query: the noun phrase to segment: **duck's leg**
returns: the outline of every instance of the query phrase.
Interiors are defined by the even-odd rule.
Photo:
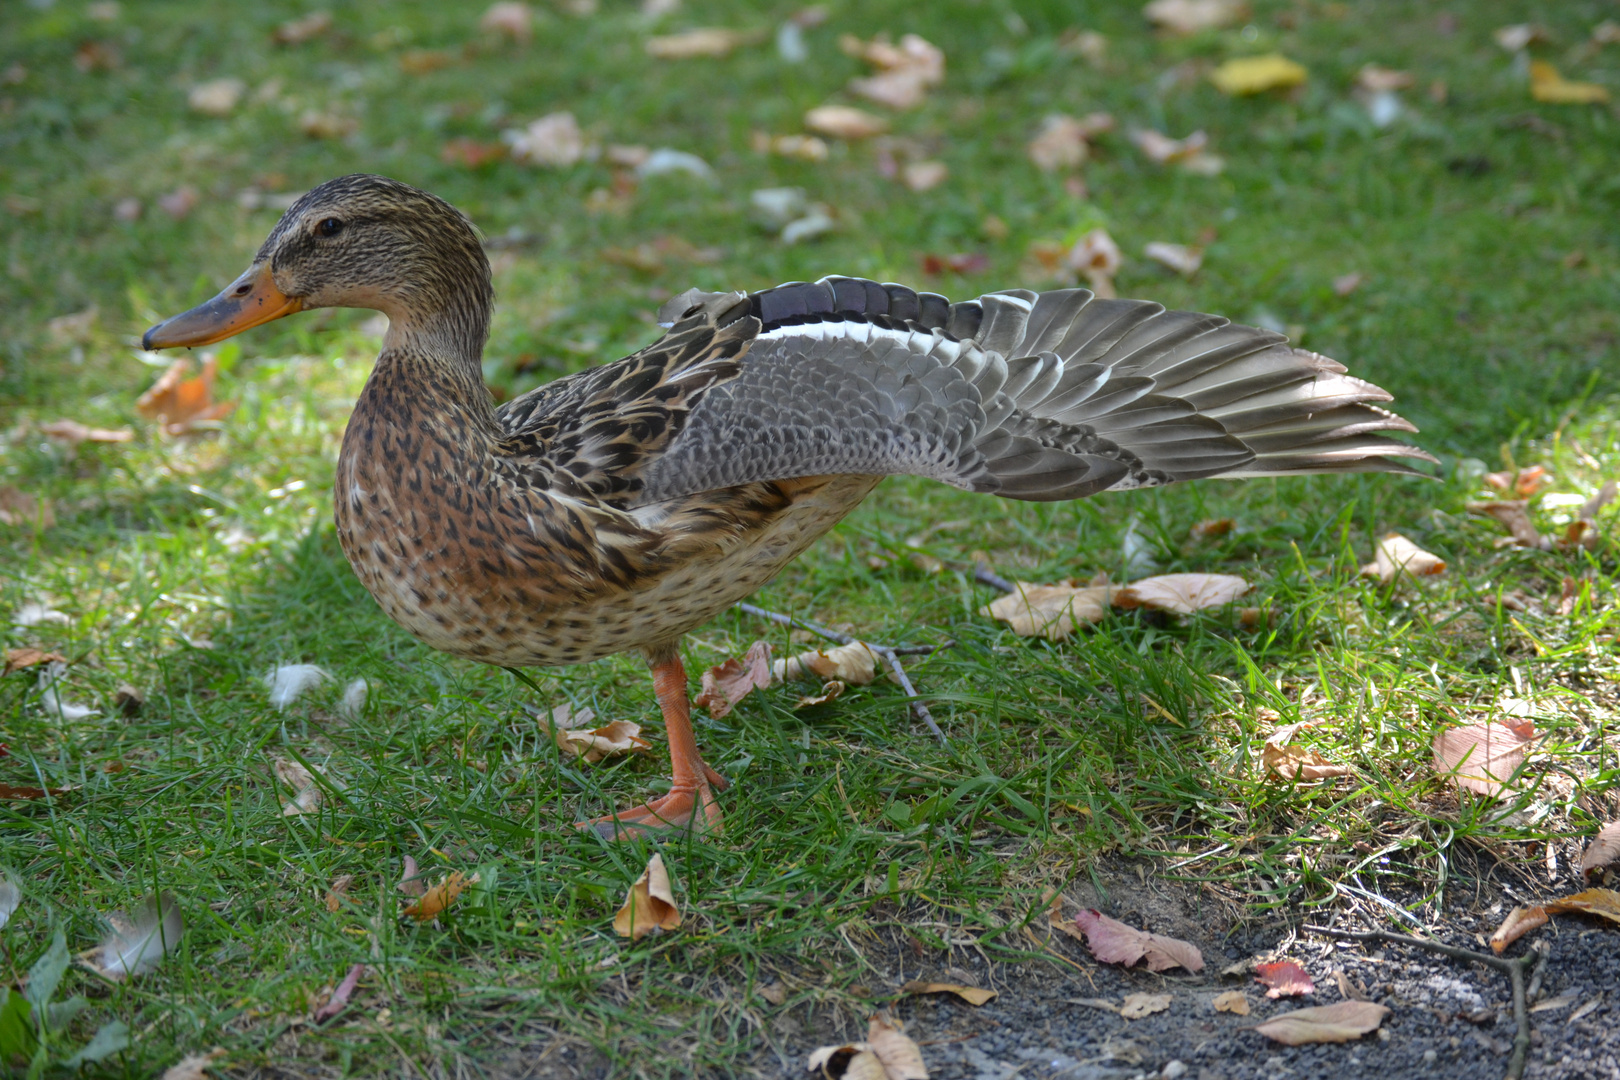
[[[583,828],[591,828],[607,839],[624,839],[654,831],[694,829],[700,832],[719,833],[723,817],[714,797],[714,790],[725,790],[728,783],[702,760],[692,730],[686,671],[674,644],[647,651],[657,699],[663,714],[670,750],[672,770],[671,790],[665,797],[607,816],[579,824]]]

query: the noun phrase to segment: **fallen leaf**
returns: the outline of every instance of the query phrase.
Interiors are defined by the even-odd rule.
[[[1549,914],[1578,913],[1597,916],[1620,924],[1620,892],[1602,888],[1590,888],[1580,892],[1543,904]]]
[[[1412,88],[1416,83],[1416,78],[1411,72],[1387,68],[1368,62],[1359,71],[1356,78],[1356,83],[1361,89],[1374,93],[1397,91]]]
[[[1127,1020],[1141,1019],[1152,1014],[1168,1009],[1173,999],[1172,994],[1157,994],[1133,993],[1125,996],[1119,1014]]]
[[[1602,510],[1620,494],[1620,483],[1612,479],[1605,482],[1600,489],[1587,499],[1578,510],[1577,517],[1582,520],[1593,521]]]
[[[1202,266],[1203,251],[1199,247],[1156,241],[1145,244],[1143,252],[1146,257],[1186,277],[1193,277]]]
[[[742,658],[733,658],[704,672],[701,678],[701,691],[693,700],[693,704],[707,708],[714,719],[723,718],[744,698],[753,690],[771,686],[770,644],[762,641],[753,644]]]
[[[17,527],[26,525],[46,529],[55,526],[55,518],[49,502],[12,486],[0,487],[0,524]]]
[[[896,46],[882,36],[866,42],[850,34],[842,35],[838,43],[845,53],[865,60],[879,70],[875,75],[851,79],[848,87],[852,93],[892,109],[905,110],[921,106],[929,89],[944,82],[945,57],[942,51],[916,34],[907,33]]]
[[[1255,979],[1268,988],[1267,997],[1273,999],[1314,993],[1314,984],[1308,973],[1294,960],[1283,960],[1276,962],[1262,962],[1255,965]]]
[[[611,757],[618,757],[634,752],[650,749],[650,744],[640,738],[640,725],[620,719],[592,729],[567,729],[563,726],[569,722],[571,707],[565,704],[553,709],[551,720],[554,743],[563,754],[594,764]],[[586,724],[595,717],[592,711],[586,708],[573,718],[575,723]]]
[[[1278,89],[1286,89],[1303,84],[1307,80],[1308,72],[1302,65],[1279,54],[1274,53],[1266,55],[1231,59],[1218,66],[1211,75],[1211,80],[1222,93],[1235,96],[1247,96]]]
[[[1250,1014],[1251,1008],[1245,995],[1242,991],[1232,990],[1219,995],[1212,1000],[1212,1004],[1216,1011],[1230,1013],[1241,1016],[1246,1016]]]
[[[334,913],[340,911],[344,901],[348,899],[348,891],[354,879],[352,874],[345,874],[334,878],[331,886],[325,897],[324,902],[328,911]]]
[[[201,195],[193,185],[185,184],[173,191],[158,198],[157,202],[160,209],[174,220],[179,221],[187,217],[198,204]]]
[[[791,134],[771,136],[763,132],[755,132],[753,144],[756,151],[809,162],[821,162],[827,160],[830,149],[825,141],[813,135]]]
[[[325,792],[320,782],[302,765],[295,761],[279,757],[272,757],[272,770],[277,779],[294,790],[293,798],[283,800],[282,816],[287,817],[318,813],[323,805]],[[334,778],[327,777],[323,770],[321,774],[325,781],[335,787],[339,786]]]
[[[1374,561],[1361,567],[1360,574],[1388,585],[1401,575],[1413,577],[1442,574],[1447,566],[1444,560],[1420,548],[1410,540],[1397,533],[1389,533],[1379,540],[1375,548]]]
[[[397,890],[408,896],[415,898],[422,898],[427,893],[427,886],[421,879],[418,865],[412,856],[406,854],[403,858],[402,880],[395,886]]]
[[[333,23],[333,16],[327,11],[315,11],[303,16],[283,23],[273,32],[272,37],[277,43],[292,45],[305,43],[322,35],[330,29]]]
[[[46,788],[27,786],[22,786],[0,783],[0,799],[21,799],[26,800],[60,796],[77,790],[77,786],[54,787]]]
[[[203,429],[203,425],[222,419],[236,409],[235,401],[215,402],[212,397],[217,376],[217,355],[205,354],[200,372],[196,377],[190,377],[192,364],[189,358],[178,358],[136,402],[136,411],[145,417],[159,419],[165,432],[172,436],[191,434]]]
[[[1015,591],[1005,595],[980,609],[980,613],[1008,624],[1015,634],[1025,637],[1041,636],[1051,641],[1065,640],[1080,622],[1093,623],[1100,621],[1107,613],[1110,599],[1115,589],[1111,586],[1079,586],[1071,582],[1041,586],[1017,581]]]
[[[339,139],[355,133],[359,128],[359,122],[352,117],[326,110],[311,109],[303,112],[298,118],[298,128],[307,137],[321,139]]]
[[[1101,66],[1107,60],[1108,38],[1099,32],[1071,27],[1063,32],[1058,39],[1058,47],[1061,52],[1079,56],[1094,66]]]
[[[869,1020],[868,1042],[883,1067],[886,1080],[928,1080],[928,1071],[922,1060],[920,1050],[916,1043],[903,1033],[903,1025],[880,1011]]]
[[[788,990],[782,982],[774,982],[758,987],[757,991],[760,997],[772,1005],[781,1006],[787,999]]]
[[[1606,20],[1594,26],[1591,32],[1591,41],[1596,45],[1611,44],[1620,44],[1620,24],[1612,20]]]
[[[1561,104],[1605,104],[1611,99],[1610,91],[1600,84],[1567,80],[1549,63],[1536,59],[1530,63],[1531,96],[1538,102]]]
[[[122,65],[122,58],[117,48],[111,42],[97,41],[85,41],[78,46],[73,55],[73,62],[76,69],[82,74],[114,70]]]
[[[262,677],[262,681],[269,690],[269,703],[281,712],[307,692],[331,680],[331,675],[318,665],[308,664],[280,665]]]
[[[777,685],[789,680],[808,678],[823,680],[836,680],[857,685],[867,685],[874,680],[876,672],[876,657],[864,642],[855,641],[823,651],[811,650],[771,663],[771,685]]]
[[[498,142],[487,142],[465,137],[457,137],[447,141],[440,147],[440,160],[445,163],[475,169],[503,160],[507,157],[509,149],[506,144]]]
[[[527,3],[504,0],[491,5],[479,19],[479,30],[504,36],[519,44],[527,44],[533,36],[533,11]]]
[[[1184,573],[1159,575],[1138,580],[1117,590],[1113,597],[1114,606],[1128,609],[1140,607],[1184,614],[1225,606],[1251,591],[1252,587],[1242,577],[1222,574]]]
[[[1205,519],[1195,524],[1189,532],[1189,540],[1196,542],[1207,542],[1229,534],[1234,527],[1234,519],[1226,518],[1219,519]]]
[[[1143,931],[1113,919],[1093,909],[1085,909],[1076,916],[1074,922],[1085,936],[1088,948],[1096,959],[1105,963],[1119,963],[1128,967],[1145,958],[1150,971],[1163,971],[1179,966],[1195,973],[1203,969],[1204,962],[1199,949],[1185,941]]]
[[[408,49],[399,55],[399,66],[404,74],[415,76],[425,75],[452,65],[458,60],[458,55],[444,50],[428,49]]]
[[[14,672],[38,665],[54,662],[67,664],[66,658],[58,653],[46,652],[36,648],[24,647],[24,648],[6,650],[4,668],[0,675],[8,675]]]
[[[671,884],[660,854],[654,853],[643,873],[632,886],[623,904],[614,916],[613,929],[620,936],[638,940],[649,933],[671,931],[678,929],[682,918],[673,896]]]
[[[1550,39],[1547,31],[1539,25],[1526,23],[1503,26],[1493,31],[1493,39],[1507,52],[1520,52],[1535,43],[1547,43]]]
[[[1127,135],[1143,154],[1156,164],[1175,164],[1187,170],[1207,175],[1218,174],[1224,167],[1223,160],[1208,152],[1209,139],[1206,133],[1200,130],[1178,140],[1152,129],[1135,129]]]
[[[645,44],[645,52],[654,58],[675,60],[701,58],[717,58],[726,56],[739,47],[754,44],[764,40],[767,34],[762,30],[741,31],[723,28],[701,28],[677,34],[650,38]]]
[[[1354,774],[1349,766],[1333,764],[1314,751],[1295,743],[1278,745],[1268,740],[1262,750],[1262,764],[1267,771],[1286,779],[1307,782]]]
[[[3,929],[20,906],[22,901],[22,893],[20,888],[8,873],[0,872],[0,929]]]
[[[1500,796],[1525,758],[1530,743],[1521,733],[1506,725],[1488,722],[1460,727],[1443,728],[1436,736],[1433,745],[1434,767],[1449,781],[1459,787],[1488,796]]]
[[[1031,161],[1044,172],[1075,168],[1083,164],[1089,155],[1090,134],[1085,123],[1075,117],[1063,114],[1051,114],[1046,117],[1039,132],[1027,145],[1027,153]]]
[[[1350,272],[1333,279],[1331,286],[1335,294],[1340,297],[1347,297],[1356,291],[1364,281],[1364,275],[1359,272]]]
[[[232,112],[246,91],[246,85],[242,80],[234,78],[221,78],[197,84],[188,92],[188,105],[193,111],[222,118]]]
[[[1065,262],[1069,268],[1084,275],[1093,290],[1099,298],[1111,298],[1115,296],[1113,279],[1122,264],[1123,258],[1119,247],[1105,229],[1097,228],[1089,231],[1081,237],[1068,252]]]
[[[947,993],[952,994],[974,1006],[981,1006],[994,999],[999,995],[996,991],[950,983],[914,981],[904,983],[900,989],[902,994],[924,994]]]
[[[925,275],[936,276],[947,273],[958,274],[970,274],[980,272],[989,267],[989,258],[983,254],[975,252],[948,255],[926,254],[921,257],[921,268]]]
[[[369,693],[370,685],[365,678],[355,678],[348,683],[338,703],[338,712],[344,719],[352,721],[358,719],[364,712]]]
[[[1316,1043],[1351,1041],[1377,1028],[1391,1009],[1373,1002],[1345,1001],[1331,1005],[1307,1008],[1275,1016],[1251,1029],[1275,1041],[1292,1046]]]
[[[1587,847],[1580,864],[1580,873],[1589,882],[1605,878],[1611,874],[1620,874],[1620,820],[1603,826]]]
[[[157,968],[167,954],[178,948],[184,929],[183,917],[173,893],[147,896],[131,916],[117,910],[108,915],[109,931],[100,945],[86,957],[87,965],[109,980],[116,981],[149,973]]]
[[[1506,471],[1487,473],[1483,478],[1486,485],[1496,490],[1512,493],[1522,499],[1529,499],[1553,480],[1546,467],[1538,465],[1520,468],[1515,471]]]
[[[419,922],[426,922],[434,919],[450,907],[465,890],[480,881],[480,875],[475,873],[469,878],[460,871],[454,871],[443,878],[439,883],[429,888],[417,899],[403,909],[402,914]]]
[[[1529,931],[1547,923],[1550,919],[1545,907],[1538,906],[1517,906],[1512,909],[1501,925],[1490,937],[1489,944],[1493,951],[1498,954],[1502,953],[1506,947]]]
[[[1469,502],[1466,507],[1470,512],[1479,513],[1493,518],[1509,532],[1512,544],[1533,549],[1542,549],[1549,546],[1530,520],[1527,499],[1484,502]]]
[[[361,962],[352,965],[345,977],[335,989],[327,1001],[314,1011],[312,1018],[315,1024],[321,1024],[337,1016],[345,1009],[367,966]]]
[[[501,137],[510,146],[512,159],[518,163],[550,168],[563,168],[572,166],[583,160],[587,152],[587,144],[582,130],[571,112],[561,111],[548,114],[530,123],[523,129],[508,129]]]
[[[838,105],[823,105],[811,109],[805,114],[804,123],[807,128],[820,134],[847,140],[854,140],[873,137],[887,131],[888,123],[879,117],[854,107]]]
[[[901,170],[902,180],[906,187],[914,192],[922,192],[930,190],[938,186],[948,178],[949,170],[944,162],[929,160],[907,163]]]
[[[1143,8],[1143,15],[1157,27],[1175,34],[1188,35],[1211,29],[1218,29],[1233,25],[1248,17],[1250,8],[1244,0],[1153,0]]]
[[[219,1059],[226,1055],[226,1050],[217,1047],[204,1054],[187,1055],[171,1066],[161,1076],[161,1080],[207,1080],[207,1070]]]
[[[110,443],[127,442],[133,440],[134,432],[129,428],[113,429],[93,428],[73,420],[65,419],[43,423],[39,425],[40,432],[51,438],[71,444],[87,442]]]

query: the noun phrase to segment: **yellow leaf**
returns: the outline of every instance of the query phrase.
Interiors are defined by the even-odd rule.
[[[1563,104],[1601,104],[1610,101],[1610,94],[1606,87],[1593,83],[1567,81],[1549,62],[1537,60],[1530,63],[1531,94],[1534,99],[1541,102]]]
[[[626,900],[614,917],[613,926],[616,934],[636,940],[654,931],[669,931],[679,928],[681,915],[674,899],[668,875],[660,854],[654,854],[643,873],[632,886]]]
[[[1309,73],[1302,65],[1279,54],[1268,54],[1263,56],[1239,58],[1222,63],[1211,75],[1212,81],[1221,92],[1234,96],[1253,95],[1272,90],[1289,88],[1305,83]]]

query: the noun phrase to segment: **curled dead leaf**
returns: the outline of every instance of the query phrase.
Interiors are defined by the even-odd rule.
[[[701,678],[701,691],[693,700],[693,704],[707,708],[714,719],[723,718],[744,698],[756,688],[761,689],[771,686],[770,644],[762,641],[753,643],[743,658],[733,658],[704,672]]]
[[[348,891],[353,882],[354,877],[351,873],[335,877],[324,899],[325,906],[329,912],[335,913],[341,910],[342,904],[348,897]]]
[[[192,362],[183,357],[175,361],[153,385],[136,401],[136,410],[143,416],[159,420],[165,433],[174,437],[196,433],[229,415],[237,407],[234,401],[214,402],[213,393],[218,370],[216,354],[205,354],[199,375],[191,378]]]
[[[633,884],[623,904],[614,916],[613,927],[617,935],[637,940],[650,933],[672,931],[679,927],[682,917],[674,898],[668,874],[660,854],[655,853],[640,877]]]
[[[1096,112],[1079,119],[1065,114],[1051,114],[1044,119],[1040,130],[1027,146],[1029,159],[1041,170],[1048,171],[1077,167],[1084,164],[1089,155],[1089,143],[1099,135],[1114,128],[1114,119],[1110,113]]]
[[[545,115],[531,122],[524,129],[508,129],[502,133],[502,139],[510,148],[512,158],[515,162],[547,168],[565,168],[575,165],[585,158],[592,148],[587,144],[584,133],[573,114],[564,110]]]
[[[1580,864],[1580,871],[1585,880],[1592,882],[1606,879],[1612,875],[1620,875],[1620,820],[1603,827],[1587,847]]]
[[[316,11],[283,23],[272,34],[273,40],[281,44],[302,44],[326,33],[333,25],[333,16],[327,11]]]
[[[1152,576],[1141,579],[1115,591],[1113,601],[1115,606],[1127,609],[1142,607],[1182,614],[1187,614],[1227,605],[1250,591],[1252,587],[1243,578],[1233,575],[1197,573],[1183,573]]]
[[[1545,907],[1535,906],[1517,906],[1512,909],[1502,923],[1489,939],[1489,945],[1495,953],[1500,954],[1513,942],[1531,930],[1545,924],[1550,920]]]
[[[1332,1005],[1307,1008],[1275,1016],[1251,1029],[1273,1040],[1291,1046],[1318,1043],[1350,1041],[1376,1029],[1391,1010],[1385,1006],[1370,1002],[1344,1001]]]
[[[771,663],[771,680],[773,685],[794,679],[807,678],[823,680],[836,680],[855,685],[866,685],[874,681],[876,670],[876,657],[864,642],[855,641],[825,650],[811,650]]]
[[[403,860],[402,878],[395,888],[409,897],[420,898],[427,892],[427,886],[421,879],[418,865],[412,856],[406,855]]]
[[[465,890],[481,880],[480,875],[476,873],[467,878],[461,871],[453,871],[437,884],[428,889],[412,903],[404,908],[402,914],[420,922],[426,922],[436,918],[453,904]]]
[[[1096,959],[1105,963],[1119,963],[1128,967],[1145,958],[1150,971],[1163,971],[1179,966],[1195,973],[1203,969],[1204,961],[1196,946],[1181,940],[1139,930],[1093,909],[1085,909],[1073,920],[1085,937],[1088,948]]]
[[[1308,782],[1354,774],[1349,766],[1333,764],[1313,750],[1292,742],[1280,745],[1268,740],[1263,747],[1261,756],[1262,764],[1266,771],[1285,779]]]
[[[1620,892],[1604,888],[1590,888],[1577,893],[1543,904],[1549,914],[1581,913],[1606,919],[1620,924]]]
[[[1444,572],[1446,565],[1444,560],[1420,548],[1414,543],[1398,533],[1388,533],[1376,544],[1374,561],[1361,567],[1360,574],[1388,585],[1401,575],[1413,577],[1436,575]]]
[[[1525,759],[1530,743],[1524,728],[1516,729],[1509,725],[1487,722],[1443,729],[1436,735],[1433,745],[1434,766],[1443,777],[1457,786],[1484,795],[1494,797],[1507,790],[1514,775]],[[1528,733],[1533,738],[1533,728]]]
[[[649,749],[651,745],[639,737],[640,725],[627,721],[620,720],[592,729],[564,727],[571,721],[580,724],[587,724],[595,717],[592,710],[584,709],[571,717],[571,706],[565,703],[553,709],[550,720],[554,743],[563,754],[593,764],[609,758]]]
[[[951,983],[927,982],[914,980],[903,984],[900,989],[902,994],[926,994],[949,993],[975,1006],[981,1006],[994,999],[999,995],[996,991]]]
[[[1535,549],[1545,549],[1551,544],[1541,536],[1530,519],[1527,499],[1483,502],[1469,502],[1466,508],[1471,512],[1482,514],[1493,518],[1509,532],[1512,544]]]
[[[1106,615],[1111,597],[1115,589],[1111,586],[1078,586],[1071,582],[1041,586],[1017,581],[1015,591],[1005,595],[980,609],[980,613],[1007,624],[1015,634],[1025,637],[1041,636],[1051,641],[1059,641],[1068,637],[1079,623],[1096,623]]]
[[[817,694],[801,696],[794,705],[795,709],[800,709],[824,705],[840,697],[846,688],[846,683],[836,680],[830,680],[823,684],[821,691]]]

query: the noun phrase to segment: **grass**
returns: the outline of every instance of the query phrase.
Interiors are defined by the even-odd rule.
[[[1100,70],[1061,50],[1070,4],[832,5],[804,66],[783,66],[767,44],[716,62],[648,63],[640,44],[652,32],[707,24],[775,27],[792,7],[715,4],[651,21],[616,0],[588,18],[543,8],[528,47],[483,37],[455,4],[333,5],[334,30],[302,46],[273,45],[272,28],[297,10],[244,9],[222,20],[197,3],[128,4],[109,22],[74,4],[5,6],[0,95],[4,268],[0,275],[0,482],[50,499],[54,528],[0,527],[0,611],[41,600],[69,622],[0,629],[5,646],[42,645],[72,658],[63,694],[102,713],[70,724],[44,712],[29,674],[0,681],[0,781],[78,788],[62,800],[0,803],[0,859],[26,892],[3,936],[7,977],[24,974],[60,928],[75,951],[96,941],[102,915],[172,889],[188,918],[182,949],[153,976],[115,985],[75,969],[63,989],[92,998],[54,1063],[110,1019],[128,1023],[134,1044],[90,1070],[138,1077],[217,1044],[237,1075],[443,1073],[542,1043],[620,1075],[728,1074],[795,1052],[758,989],[780,979],[794,1007],[831,1020],[863,1010],[861,941],[894,927],[939,950],[970,938],[993,956],[1022,956],[1043,895],[1118,851],[1197,886],[1222,919],[1288,917],[1378,892],[1432,914],[1478,857],[1535,881],[1619,809],[1613,547],[1575,554],[1495,548],[1496,526],[1466,513],[1483,461],[1546,464],[1560,493],[1586,494],[1620,472],[1614,111],[1537,105],[1490,30],[1521,17],[1508,3],[1461,4],[1448,34],[1428,4],[1257,3],[1253,27],[1170,41],[1149,35],[1134,3],[1098,6],[1081,20],[1110,38]],[[1304,342],[1390,389],[1444,462],[1439,483],[1363,478],[1206,484],[1049,507],[999,503],[916,482],[892,482],[757,599],[886,642],[952,643],[912,670],[951,741],[934,745],[886,682],[801,713],[788,690],[757,694],[698,737],[734,786],[725,841],[665,848],[689,921],[678,934],[625,945],[610,932],[611,914],[650,852],[578,836],[569,823],[657,790],[658,754],[588,769],[560,760],[520,705],[568,704],[647,722],[651,680],[631,657],[535,675],[543,700],[506,674],[434,655],[388,623],[347,570],[329,525],[332,466],[345,417],[377,348],[362,312],[324,312],[267,326],[222,349],[221,394],[241,404],[215,435],[170,441],[132,411],[158,370],[131,350],[138,331],[230,281],[276,218],[237,203],[241,188],[288,192],[355,169],[393,174],[445,195],[495,237],[516,229],[534,242],[501,252],[487,379],[507,394],[644,344],[655,300],[689,286],[751,288],[838,271],[929,285],[953,295],[1032,283],[1027,248],[1105,224],[1127,252],[1121,294],[1304,328]],[[1019,640],[976,612],[992,595],[959,570],[979,557],[1025,581],[1124,573],[1123,537],[1134,528],[1161,569],[1243,572],[1273,617],[1258,633],[1215,618],[1117,617],[1059,646]],[[917,31],[948,53],[948,83],[894,127],[951,166],[949,182],[921,197],[879,177],[870,147],[840,145],[818,166],[756,155],[751,131],[789,132],[857,72],[835,35]],[[555,172],[442,164],[445,139],[479,137],[565,107],[603,141],[686,148],[714,164],[718,180],[648,179],[620,209],[588,213],[614,181],[601,162]],[[1229,167],[1215,179],[1158,169],[1116,134],[1085,168],[1086,200],[1027,165],[1022,146],[1046,112],[1099,110],[1179,136],[1203,128]],[[1433,773],[1429,747],[1440,725],[1498,714],[1504,697],[1526,702],[1544,733],[1519,795],[1499,803],[1457,795]],[[748,192],[789,183],[838,207],[841,228],[814,244],[786,248],[750,221]],[[1201,75],[1214,61],[1275,48],[1309,65],[1311,81],[1295,98],[1225,99]],[[1543,13],[1554,42],[1537,48],[1570,76],[1620,86],[1620,50],[1581,44],[1609,6],[1592,1]],[[405,854],[433,873],[481,870],[483,883],[437,927],[400,923],[394,886]],[[1253,760],[1271,725],[1299,720],[1307,743],[1357,774],[1327,786],[1281,784]],[[1449,573],[1419,586],[1381,587],[1356,576],[1375,536],[1393,527],[1449,559]],[[1419,72],[1405,119],[1377,131],[1347,90],[1366,61]],[[343,783],[316,820],[282,818],[269,756],[321,764]],[[756,636],[796,649],[787,632],[732,614],[689,638],[693,670],[739,653]],[[725,252],[718,261],[637,272],[599,255],[668,234]],[[274,664],[321,663],[339,680],[278,713],[259,680]],[[1214,228],[1203,273],[1187,282],[1136,256],[1147,240],[1186,241]],[[323,1030],[306,1023],[312,1003],[356,961],[374,965],[348,1015]],[[60,417],[138,430],[133,443],[64,448],[36,425]],[[247,81],[247,101],[222,120],[187,111],[186,89],[224,75]],[[921,254],[984,253],[983,273],[923,280]],[[311,108],[357,119],[347,139],[305,139],[294,121]],[[363,717],[343,722],[336,695],[357,676],[373,687]],[[399,62],[407,49],[445,50],[449,66],[411,77]],[[153,202],[185,183],[201,198],[178,222]],[[118,718],[112,697],[125,681],[148,695],[139,716]],[[1237,527],[1217,542],[1189,543],[1193,523],[1227,516]],[[80,73],[86,42],[115,49],[117,66]],[[1565,578],[1591,583],[1571,615],[1555,612]],[[907,542],[923,533],[945,572],[920,569]],[[348,873],[352,899],[328,912],[325,891]],[[1344,298],[1329,283],[1352,270],[1367,280]],[[143,200],[138,221],[113,218],[122,198]]]

